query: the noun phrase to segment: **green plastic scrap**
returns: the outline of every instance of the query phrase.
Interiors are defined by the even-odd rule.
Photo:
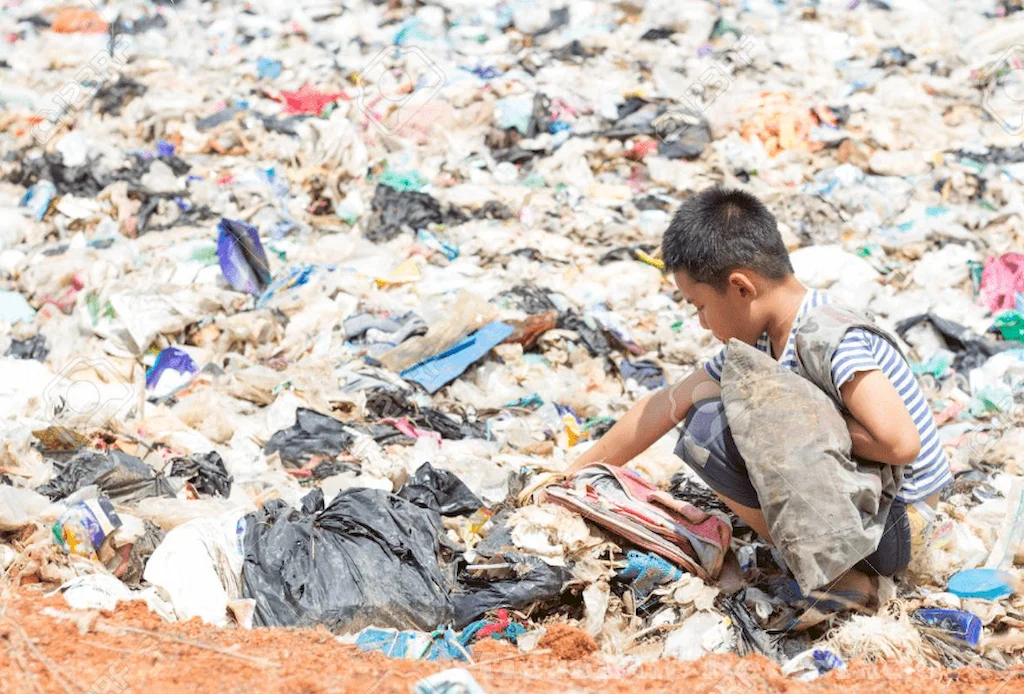
[[[729,22],[724,19],[720,18],[715,24],[712,29],[710,38],[713,39],[718,38],[728,33],[734,35],[737,39],[742,38],[743,33],[739,27]]]
[[[1013,406],[1013,393],[1007,386],[986,386],[980,388],[971,403],[970,411],[973,416],[980,417],[993,412],[1005,412]]]
[[[975,299],[979,294],[982,282],[982,279],[984,264],[978,261],[970,260],[967,263],[969,268]]]
[[[400,192],[422,192],[427,186],[429,182],[425,179],[416,170],[405,172],[398,171],[388,167],[379,178],[378,183],[386,185]]]
[[[1024,341],[1024,314],[1015,309],[1010,309],[1001,313],[995,317],[994,324],[1005,340],[1018,341]]]
[[[533,393],[528,396],[522,397],[505,403],[502,407],[511,408],[525,408],[533,406],[539,407],[544,405],[544,401],[538,393]]]
[[[924,363],[915,363],[911,364],[911,370],[916,375],[929,374],[938,379],[949,370],[951,363],[951,353],[947,352],[938,352],[933,355]]]
[[[93,293],[89,293],[86,298],[86,303],[93,327],[97,324],[99,317],[99,299],[97,294]]]
[[[189,259],[191,261],[201,263],[207,266],[215,264],[219,262],[216,246],[196,248]]]
[[[96,326],[101,317],[112,319],[116,318],[116,313],[111,303],[108,301],[101,307],[99,301],[99,296],[95,293],[89,293],[86,298],[86,304],[90,317],[92,326]]]
[[[984,163],[965,157],[960,159],[960,164],[965,167],[974,170],[976,173],[980,173],[984,171],[986,165]]]

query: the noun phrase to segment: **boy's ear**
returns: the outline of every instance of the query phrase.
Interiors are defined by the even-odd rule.
[[[757,285],[749,274],[741,270],[736,270],[730,273],[728,280],[728,285],[737,290],[742,297],[747,298],[756,298],[758,293],[757,289]]]

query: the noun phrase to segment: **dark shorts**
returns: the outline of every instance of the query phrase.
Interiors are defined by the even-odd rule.
[[[759,509],[761,505],[756,491],[751,482],[745,462],[739,452],[728,426],[722,401],[716,398],[699,401],[693,405],[685,421],[676,452],[706,484],[719,494],[745,507]],[[911,532],[905,504],[897,500],[893,502],[880,543],[876,551],[857,564],[855,568],[870,574],[890,576],[906,568],[910,560]]]

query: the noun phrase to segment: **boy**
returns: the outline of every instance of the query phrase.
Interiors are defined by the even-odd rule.
[[[829,301],[827,294],[806,288],[797,280],[773,215],[754,197],[744,192],[714,188],[695,195],[680,206],[663,238],[663,260],[684,299],[696,309],[701,325],[724,343],[733,338],[756,347],[793,371],[797,364],[795,340],[800,321],[810,310]],[[869,575],[891,575],[905,568],[909,559],[910,531],[906,505],[924,500],[934,506],[939,492],[952,478],[931,411],[904,357],[886,339],[866,329],[855,328],[846,331],[831,360],[831,377],[841,396],[854,456],[903,468],[903,484],[886,520],[886,529],[876,551],[828,587],[836,595],[854,595],[855,603],[870,603],[877,584]],[[595,462],[623,466],[682,421],[688,435],[711,454],[698,464],[683,446],[676,451],[737,515],[766,540],[771,540],[758,497],[727,425],[719,384],[728,351],[724,350],[681,382],[643,398],[569,468],[569,474]]]

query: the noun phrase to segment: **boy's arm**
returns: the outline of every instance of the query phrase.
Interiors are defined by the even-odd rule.
[[[878,369],[858,372],[840,387],[840,391],[846,406],[852,417],[846,417],[851,436],[853,453],[863,458],[892,465],[904,465],[916,461],[920,451],[920,436],[912,418],[903,400],[883,372]]]
[[[721,396],[719,385],[702,367],[679,382],[645,397],[634,406],[590,448],[581,455],[565,473],[572,474],[589,465],[600,462],[617,466],[624,465],[649,447],[683,420],[694,402],[702,399]]]

